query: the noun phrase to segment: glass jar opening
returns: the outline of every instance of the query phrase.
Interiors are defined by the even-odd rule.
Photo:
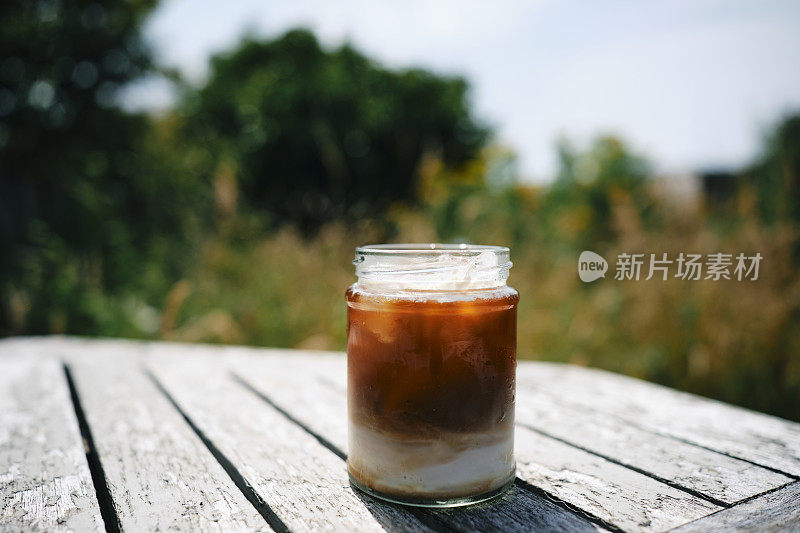
[[[484,289],[505,285],[511,267],[510,252],[508,247],[479,245],[430,243],[426,244],[386,244],[357,247],[354,262],[361,287],[385,290],[419,290],[436,291]]]

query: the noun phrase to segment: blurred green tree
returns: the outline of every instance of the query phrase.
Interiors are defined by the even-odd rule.
[[[122,333],[105,327],[114,320],[104,295],[113,291],[118,294],[140,282],[145,251],[154,234],[178,230],[182,226],[177,189],[183,185],[177,181],[150,179],[146,159],[141,155],[148,126],[145,116],[125,113],[117,105],[119,88],[153,71],[151,56],[140,35],[141,23],[155,5],[155,0],[107,1],[10,0],[0,3],[0,249],[0,333],[61,331],[103,333]]]
[[[580,152],[565,140],[558,144],[559,168],[556,179],[543,198],[542,215],[552,229],[550,233],[560,239],[566,238],[580,247],[593,246],[609,241],[614,237],[613,210],[615,205],[627,204],[633,207],[637,215],[646,217],[651,201],[646,185],[650,170],[649,165],[645,159],[631,152],[620,139],[610,136],[602,136],[597,138],[587,150]]]
[[[213,58],[209,82],[200,89],[187,94],[181,109],[188,137],[217,157],[217,163],[232,167],[246,207],[269,212],[273,227],[290,221],[307,234],[331,219],[352,219],[379,213],[392,202],[417,199],[418,171],[424,153],[434,153],[448,166],[457,166],[474,158],[486,140],[488,132],[473,119],[467,100],[467,84],[463,79],[441,77],[422,70],[388,71],[347,45],[332,51],[324,50],[309,31],[294,30],[275,40],[264,42],[246,38],[233,52]]]
[[[761,156],[744,174],[745,183],[749,183],[755,188],[761,219],[769,224],[782,219],[788,219],[800,224],[800,114],[794,114],[782,120],[765,141]]]

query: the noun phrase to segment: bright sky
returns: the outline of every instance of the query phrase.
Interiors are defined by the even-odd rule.
[[[231,48],[245,32],[271,38],[299,25],[312,29],[326,46],[334,47],[348,40],[364,53],[392,67],[424,67],[439,72],[465,75],[473,87],[472,98],[479,117],[494,126],[502,143],[517,150],[524,179],[547,182],[556,167],[554,143],[561,135],[582,144],[603,131],[618,134],[655,163],[658,170],[666,173],[742,165],[754,158],[765,132],[783,114],[800,108],[800,2],[796,0],[705,0],[603,1],[541,0],[532,2],[464,0],[407,0],[403,2],[344,0],[269,1],[261,0],[164,0],[147,25],[146,33],[164,66],[177,67],[193,81],[203,80],[209,55]],[[147,83],[128,93],[133,105],[157,108],[169,100],[163,84]]]

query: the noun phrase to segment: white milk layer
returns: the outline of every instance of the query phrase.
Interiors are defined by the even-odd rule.
[[[358,481],[378,491],[393,495],[417,498],[455,498],[476,495],[499,488],[513,478],[515,470],[513,454],[513,430],[506,429],[492,433],[448,434],[436,439],[400,439],[350,422],[348,467]]]

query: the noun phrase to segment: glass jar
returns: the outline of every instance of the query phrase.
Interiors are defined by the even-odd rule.
[[[516,354],[516,312],[519,294],[505,284],[511,266],[509,248],[471,245],[367,245],[356,249],[355,263],[358,280],[346,293],[348,312],[348,343],[347,347],[349,438],[348,472],[353,486],[379,498],[403,504],[434,507],[449,507],[483,501],[502,493],[516,478],[513,451]]]

